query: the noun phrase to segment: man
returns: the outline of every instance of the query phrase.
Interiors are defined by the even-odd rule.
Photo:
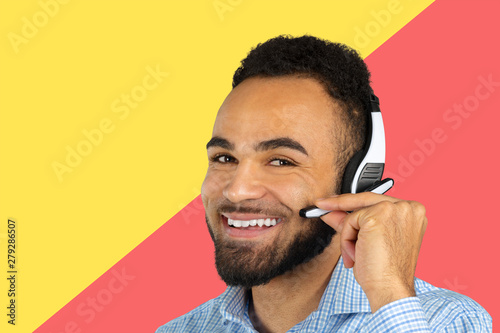
[[[216,119],[211,140],[207,144],[209,166],[202,188],[202,195],[208,228],[215,245],[216,265],[219,274],[229,287],[223,294],[159,328],[156,332],[491,332],[491,318],[481,306],[465,296],[432,286],[414,277],[419,249],[426,226],[425,208],[421,204],[374,193],[340,194],[342,179],[348,160],[364,146],[371,89],[369,72],[357,52],[344,45],[332,43],[309,36],[295,38],[280,36],[257,46],[242,62],[233,79],[233,89],[222,104]],[[299,210],[312,204],[333,212],[316,219],[305,219],[299,216]]]

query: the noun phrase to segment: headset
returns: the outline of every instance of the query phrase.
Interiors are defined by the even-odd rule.
[[[382,116],[380,109],[380,105],[378,97],[372,93],[370,94],[369,113],[367,117],[367,132],[364,147],[353,156],[347,165],[344,173],[342,182],[341,193],[358,193],[368,191],[373,187],[380,185],[385,164],[385,134]]]
[[[388,191],[394,184],[394,180],[390,178],[382,180],[381,181],[385,164],[385,135],[383,121],[378,97],[372,91],[370,95],[369,114],[367,118],[365,146],[359,151],[355,153],[348,163],[344,172],[341,189],[341,194],[348,193],[372,192],[382,194]],[[322,210],[313,205],[300,210],[300,216],[306,218],[312,218],[319,217],[328,213],[329,211]]]

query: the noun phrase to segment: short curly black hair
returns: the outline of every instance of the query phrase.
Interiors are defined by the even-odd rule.
[[[370,83],[370,74],[365,63],[357,51],[344,44],[332,42],[308,35],[297,37],[286,35],[281,35],[258,45],[250,51],[246,58],[241,61],[241,66],[235,71],[232,84],[233,88],[245,80],[252,77],[270,77],[293,76],[314,78],[321,83],[327,92],[342,109],[341,119],[343,124],[342,128],[336,127],[342,134],[337,138],[339,146],[339,153],[336,160],[336,165],[342,173],[350,158],[363,147],[366,139],[366,126],[369,113],[371,88]]]

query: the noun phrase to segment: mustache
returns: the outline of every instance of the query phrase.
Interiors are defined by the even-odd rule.
[[[293,214],[293,210],[289,207],[280,203],[267,203],[261,201],[257,203],[233,203],[227,200],[224,200],[216,205],[216,210],[219,214],[226,213],[231,213],[238,212],[236,213],[259,214],[273,216],[288,216]]]

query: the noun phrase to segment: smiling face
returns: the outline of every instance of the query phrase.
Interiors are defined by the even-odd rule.
[[[319,219],[304,219],[299,216],[299,210],[313,203],[315,199],[335,194],[341,173],[335,167],[337,145],[336,140],[340,109],[315,79],[291,77],[247,79],[232,90],[219,110],[215,123],[212,138],[207,145],[209,165],[202,189],[202,199],[205,207],[207,224],[216,248],[216,265],[220,276],[229,285],[240,285],[248,288],[265,283],[321,253],[330,242],[334,230]]]

